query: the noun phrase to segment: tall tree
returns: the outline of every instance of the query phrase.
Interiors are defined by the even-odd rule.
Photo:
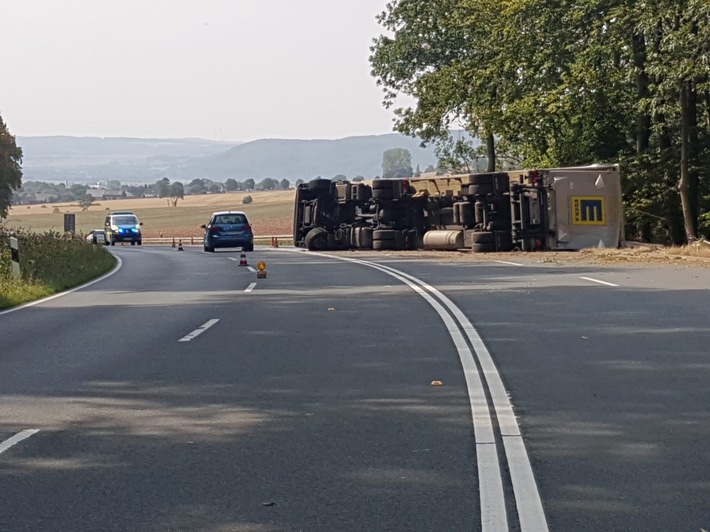
[[[184,186],[181,182],[177,181],[170,185],[170,201],[173,207],[177,207],[178,200],[184,199]]]
[[[384,151],[383,155],[382,164],[383,178],[402,177],[411,177],[413,174],[411,153],[407,149],[401,148],[395,148]]]
[[[231,192],[238,190],[239,186],[236,180],[232,178],[227,178],[224,184],[224,187],[226,191]]]
[[[22,149],[16,145],[15,138],[9,131],[1,116],[0,117],[0,218],[6,218],[12,200],[13,192],[21,187],[22,173],[21,167],[22,159]]]

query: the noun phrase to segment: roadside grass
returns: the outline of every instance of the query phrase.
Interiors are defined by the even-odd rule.
[[[50,231],[43,233],[36,233],[20,230],[11,231],[0,224],[0,308],[6,308],[31,301],[80,285],[105,273],[115,266],[117,260],[102,246],[94,247],[82,238]],[[13,278],[9,243],[11,234],[17,237],[19,244],[19,253],[21,278]]]

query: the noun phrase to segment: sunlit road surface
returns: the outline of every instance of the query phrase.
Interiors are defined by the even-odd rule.
[[[239,252],[203,253],[194,248],[118,248],[123,265],[114,275],[82,290],[0,317],[0,530],[250,530],[698,530],[710,527],[707,503],[710,498],[710,393],[709,270],[550,265],[481,259],[459,262],[371,253],[314,254],[263,248],[249,254],[249,265],[267,261],[268,277],[257,280],[253,268],[238,266]]]

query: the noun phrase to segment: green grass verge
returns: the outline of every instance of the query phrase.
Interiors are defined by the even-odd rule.
[[[21,278],[13,278],[11,274],[10,232],[0,224],[0,309],[14,306],[42,298],[85,283],[111,270],[116,265],[116,258],[101,246],[95,247],[81,238],[50,231],[42,234],[23,231],[12,232],[19,242]]]

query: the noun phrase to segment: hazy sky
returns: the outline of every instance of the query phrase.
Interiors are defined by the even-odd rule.
[[[392,111],[382,108],[382,94],[369,72],[369,45],[382,31],[374,17],[383,10],[388,0],[0,0],[0,46],[3,58],[0,79],[0,113],[14,136],[56,135],[150,137],[195,137],[242,142],[259,138],[331,138],[392,132]]]

